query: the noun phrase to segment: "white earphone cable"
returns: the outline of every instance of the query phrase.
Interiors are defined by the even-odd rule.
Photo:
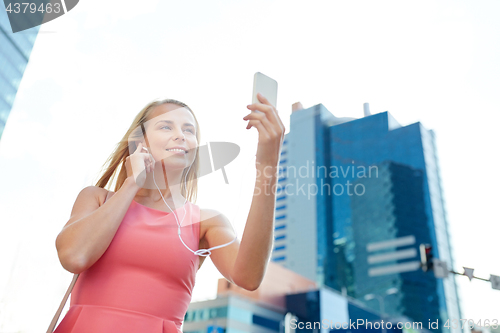
[[[207,249],[201,249],[194,251],[185,244],[181,236],[181,225],[186,215],[186,207],[187,197],[184,203],[184,214],[180,224],[177,215],[168,204],[162,194],[155,180],[154,173],[154,166],[153,169],[153,180],[164,202],[167,206],[172,212],[176,220],[178,227],[178,235],[180,240],[185,247],[194,254],[200,256],[208,256],[211,254],[211,250],[224,247],[229,245],[234,242],[237,238],[236,232],[233,227],[233,231],[235,231],[235,238],[231,241],[227,243]],[[185,175],[184,180],[184,186],[187,190],[186,178],[189,171],[192,165],[191,163],[188,170]],[[146,147],[143,147],[148,153],[154,161],[153,157]],[[243,176],[240,185],[240,196],[241,194],[241,183],[243,180]],[[238,207],[239,209],[240,200],[238,200]]]

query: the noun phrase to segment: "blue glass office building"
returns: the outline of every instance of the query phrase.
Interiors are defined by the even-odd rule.
[[[436,279],[431,272],[424,273],[419,266],[419,245],[425,243],[432,244],[434,255],[452,267],[453,261],[439,173],[434,134],[419,123],[402,126],[387,112],[366,116],[359,119],[334,117],[322,104],[293,112],[280,163],[281,171],[277,196],[275,245],[272,260],[302,275],[366,303],[369,308],[379,311],[379,303],[374,299],[365,302],[366,295],[384,296],[385,312],[392,316],[406,316],[416,321],[461,319],[456,282],[453,276],[443,279]],[[397,293],[385,295],[392,288],[397,288]]]
[[[3,133],[6,123],[14,102],[16,94],[26,67],[39,30],[39,26],[16,33],[12,33],[6,11],[3,9],[0,10],[0,140]]]

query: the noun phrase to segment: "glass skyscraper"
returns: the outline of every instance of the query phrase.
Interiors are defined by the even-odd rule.
[[[380,311],[377,300],[365,301],[365,296],[373,295],[384,296],[385,311],[388,315],[408,317],[427,324],[429,319],[444,322],[448,319],[461,319],[455,276],[437,280],[430,271],[425,273],[420,269],[419,244],[431,244],[435,257],[454,267],[433,132],[425,129],[419,122],[403,127],[387,112],[371,115],[359,119],[334,117],[322,104],[307,109],[297,110],[291,114],[290,131],[286,136],[280,163],[281,174],[278,183],[275,229],[275,247],[272,260],[306,277],[364,302],[373,310]],[[397,288],[397,293],[385,295],[392,288]],[[440,325],[440,331],[449,331]]]
[[[39,26],[16,33],[12,33],[11,27],[5,10],[0,10],[0,139],[1,139],[6,123],[14,102],[16,94],[26,67],[39,30]]]

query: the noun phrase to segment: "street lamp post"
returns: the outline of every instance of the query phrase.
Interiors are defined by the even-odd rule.
[[[363,297],[367,301],[374,299],[378,299],[382,320],[386,319],[385,318],[385,315],[384,298],[386,296],[394,294],[398,292],[398,288],[391,288],[387,290],[386,291],[384,296],[373,294],[368,294]],[[386,333],[386,326],[383,326],[383,332]]]

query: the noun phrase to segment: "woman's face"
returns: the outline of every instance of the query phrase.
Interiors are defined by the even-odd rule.
[[[197,129],[193,115],[189,110],[176,104],[167,103],[155,107],[151,115],[153,117],[144,124],[149,145],[149,150],[156,162],[163,161],[167,170],[188,168],[194,162],[196,155],[196,149],[198,145],[196,134]],[[176,147],[180,147],[181,151],[171,149]]]

